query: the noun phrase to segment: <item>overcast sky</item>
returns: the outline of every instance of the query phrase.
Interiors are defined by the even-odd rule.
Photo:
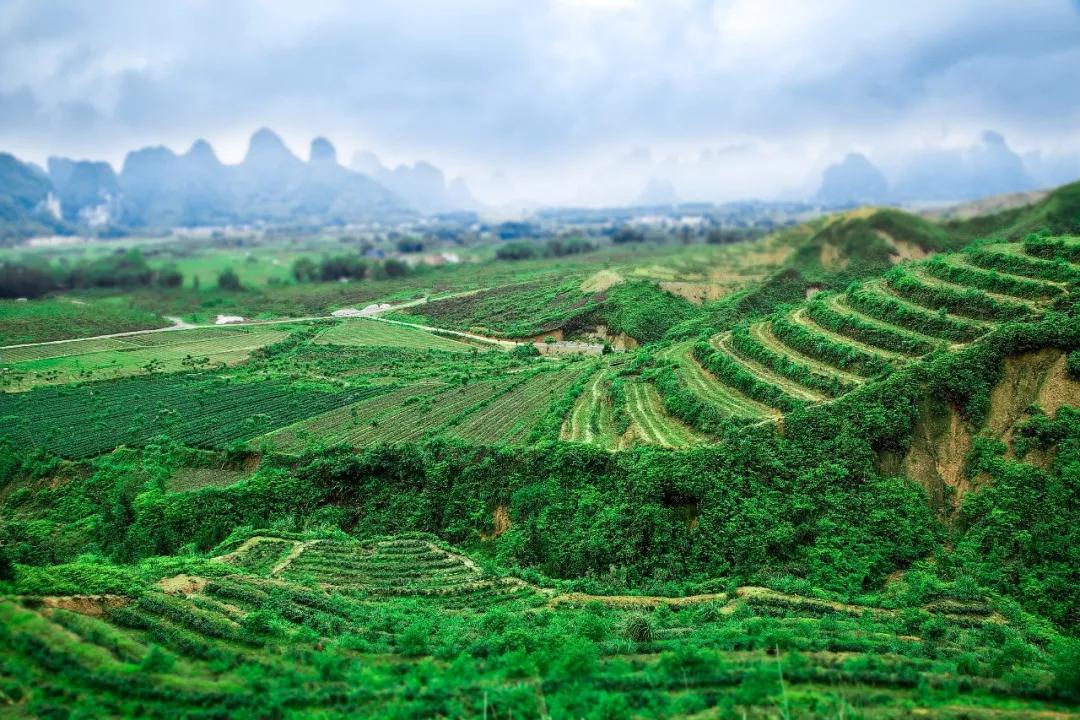
[[[856,149],[885,164],[911,150],[974,143],[987,128],[999,131],[1014,149],[1061,156],[1080,151],[1080,3],[1076,0],[787,0],[362,0],[75,1],[0,0],[0,149],[40,162],[53,153],[120,162],[126,150],[153,143],[184,150],[196,137],[208,138],[225,161],[237,162],[253,129],[270,125],[303,157],[312,136],[327,135],[346,163],[354,150],[370,149],[389,162],[429,159],[480,188],[550,201],[603,199],[605,188],[628,164],[705,173],[721,198],[801,193],[826,163]]]

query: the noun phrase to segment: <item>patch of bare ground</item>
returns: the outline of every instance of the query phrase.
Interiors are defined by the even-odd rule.
[[[611,333],[608,327],[604,325],[599,325],[594,328],[581,334],[587,341],[600,343],[607,342],[617,351],[633,350],[638,348],[639,344],[636,339],[624,332],[615,333]]]
[[[180,574],[175,576],[159,580],[157,586],[164,592],[169,594],[188,595],[200,593],[210,581],[206,578],[184,574]]]
[[[492,516],[492,525],[493,529],[491,533],[481,533],[481,538],[485,540],[493,539],[498,537],[511,527],[511,522],[507,505],[499,503],[493,511]]]
[[[695,304],[700,304],[721,299],[731,293],[734,289],[733,285],[713,282],[664,281],[659,283],[660,289],[683,298]]]
[[[611,270],[601,270],[588,277],[581,283],[580,288],[583,292],[602,292],[607,290],[616,285],[623,283],[625,280],[621,274]]]
[[[882,471],[901,470],[926,488],[935,506],[950,510],[957,508],[964,495],[988,479],[983,477],[968,478],[965,463],[973,438],[973,429],[964,421],[956,407],[936,402],[927,397],[920,405],[912,442],[898,469],[894,458],[881,457]],[[1002,377],[991,392],[989,412],[982,432],[1005,442],[1011,454],[1013,433],[1017,424],[1026,418],[1032,406],[1036,405],[1053,417],[1063,405],[1080,406],[1080,384],[1067,375],[1065,354],[1058,349],[1047,348],[1005,359]],[[1032,452],[1027,460],[1045,467],[1053,459],[1045,453]],[[951,494],[952,508],[945,507],[946,501]]]
[[[972,433],[963,420],[955,406],[946,403],[944,410],[938,404],[927,399],[920,405],[918,418],[915,424],[913,441],[903,461],[903,469],[907,476],[921,484],[928,492],[935,507],[944,507],[950,494],[956,505],[946,509],[951,510],[959,506],[960,499],[974,487],[965,471],[965,459],[972,446]]]
[[[842,270],[847,268],[850,262],[850,258],[844,257],[839,249],[830,243],[824,243],[821,248],[819,256],[819,261],[823,268],[831,271]]]
[[[897,264],[904,261],[917,260],[924,259],[932,254],[920,246],[907,240],[897,239],[888,233],[880,230],[875,230],[876,234],[889,245],[892,250],[890,254],[890,262]]]
[[[41,607],[51,609],[60,609],[95,617],[102,617],[106,611],[128,604],[129,599],[121,595],[103,594],[98,595],[44,596],[40,598]]]

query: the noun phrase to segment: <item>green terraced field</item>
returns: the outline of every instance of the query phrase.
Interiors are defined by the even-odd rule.
[[[289,331],[277,326],[256,327],[249,328],[212,328],[149,333],[108,339],[67,342],[0,350],[0,363],[7,367],[6,388],[12,390],[23,390],[42,385],[52,385],[129,376],[147,372],[170,372],[224,364],[232,365],[247,359],[253,351],[284,339]]]
[[[671,448],[687,447],[696,444],[707,442],[707,438],[669,415],[665,411],[655,388],[648,382],[633,382],[628,384],[626,391],[627,410],[632,421],[636,437],[645,444]]]
[[[619,440],[616,434],[614,423],[612,401],[610,394],[610,378],[606,370],[599,370],[593,376],[575,403],[568,417],[564,420],[561,432],[561,440],[591,444],[610,450],[616,449]]]
[[[1075,471],[1080,443],[1080,339],[1074,300],[1080,272],[1080,242],[1034,236],[1021,243],[974,242],[967,251],[834,275],[809,299],[801,285],[761,300],[753,292],[693,306],[655,286],[582,291],[580,280],[614,270],[552,274],[483,270],[508,284],[415,307],[446,325],[514,335],[532,329],[620,340],[639,332],[640,346],[598,357],[538,357],[527,344],[502,353],[409,327],[364,318],[170,331],[0,351],[0,591],[0,717],[304,718],[308,717],[835,718],[1061,719],[1080,716]],[[687,249],[625,275],[664,280],[696,272],[695,251]],[[892,234],[873,228],[862,239],[896,245]],[[827,265],[816,247],[807,274]]]
[[[660,355],[676,363],[677,372],[690,390],[702,401],[717,409],[724,416],[739,418],[762,419],[776,416],[776,411],[771,408],[748,397],[739,391],[722,383],[700,365],[692,353],[692,343],[677,343]]]
[[[596,704],[628,710],[640,718],[723,716],[772,717],[777,705],[792,717],[900,717],[913,713],[938,717],[999,718],[1006,702],[1009,718],[1072,717],[1071,710],[1048,691],[1023,690],[1019,675],[1001,679],[1002,637],[1025,659],[1024,680],[1035,686],[1052,678],[1051,657],[1034,637],[980,600],[935,599],[905,610],[847,603],[750,586],[685,597],[592,595],[542,586],[490,569],[430,536],[414,533],[362,541],[255,533],[206,565],[212,576],[151,574],[123,595],[0,599],[0,647],[6,650],[0,682],[8,707],[41,707],[57,697],[102,715],[214,717],[226,707],[231,717],[262,717],[273,706],[289,717],[318,713],[321,717],[394,716],[575,716]],[[454,670],[422,690],[401,692],[402,675],[453,660]],[[492,645],[487,639],[493,631],[515,639],[508,645]],[[264,677],[274,678],[273,692],[258,692]],[[944,676],[961,678],[961,687],[940,683]]]
[[[161,433],[195,446],[222,448],[238,440],[253,438],[274,428],[384,392],[386,388],[370,387],[338,392],[300,388],[282,382],[232,383],[209,377],[173,376],[130,378],[67,388],[44,388],[22,393],[0,395],[0,438],[21,449],[42,448],[65,457],[88,457],[122,445],[142,445]]]
[[[480,444],[507,443],[513,445],[526,445],[531,431],[548,413],[552,405],[562,397],[583,371],[579,366],[552,372],[543,372],[518,385],[483,408],[471,414],[445,433],[449,436]]]
[[[452,352],[466,352],[483,348],[468,343],[410,327],[367,319],[350,319],[342,322],[321,333],[316,341],[318,343],[351,346],[374,346],[445,350]]]
[[[739,393],[781,411],[801,403],[821,403],[865,384],[866,380],[938,349],[957,351],[979,341],[1006,320],[1037,319],[1068,287],[1059,281],[1034,281],[996,271],[992,274],[976,265],[997,263],[1055,277],[1068,277],[1072,266],[1031,258],[1020,253],[1023,246],[993,246],[970,255],[948,255],[895,268],[884,281],[876,280],[851,287],[847,293],[826,294],[760,322],[711,337],[710,343],[717,381],[729,393]],[[680,374],[702,399],[710,398],[687,369],[694,366],[683,363]],[[685,352],[675,347],[660,352],[657,357],[672,361]],[[732,402],[721,396],[711,402],[728,409]]]

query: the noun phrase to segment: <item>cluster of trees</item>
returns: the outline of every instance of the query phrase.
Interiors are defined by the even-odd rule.
[[[409,265],[401,260],[390,258],[380,261],[369,260],[357,255],[342,254],[344,255],[325,256],[318,261],[308,257],[302,257],[293,262],[292,273],[296,282],[307,282],[373,279],[389,279],[406,277],[410,270]]]
[[[0,262],[0,298],[37,298],[53,291],[92,288],[130,288],[154,286],[172,288],[180,287],[183,279],[181,273],[172,266],[160,269],[150,267],[138,249],[116,251],[118,252],[72,265],[62,264],[53,265],[46,262]]]
[[[496,257],[501,260],[516,260],[533,259],[543,257],[560,257],[591,252],[597,248],[594,244],[579,236],[572,236],[565,238],[553,238],[543,244],[527,241],[517,241],[504,244],[496,249]]]

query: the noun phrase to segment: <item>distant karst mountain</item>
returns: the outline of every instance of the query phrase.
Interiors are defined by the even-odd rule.
[[[243,161],[233,166],[221,162],[208,142],[199,138],[183,155],[163,146],[147,147],[127,153],[118,175],[108,163],[50,157],[47,173],[10,155],[0,153],[0,238],[19,238],[37,234],[73,231],[76,227],[114,230],[267,223],[282,224],[327,225],[367,222],[395,222],[425,214],[475,208],[477,204],[461,178],[447,183],[441,170],[425,161],[388,170],[372,154],[360,154],[352,169],[340,165],[334,144],[321,136],[312,141],[307,161],[295,156],[276,133],[263,127],[251,136]]]
[[[678,199],[674,184],[668,179],[653,176],[649,178],[637,199],[636,204],[642,206],[668,206],[677,204]]]
[[[475,209],[478,205],[462,178],[456,178],[448,183],[440,169],[425,161],[420,161],[411,166],[402,164],[391,170],[382,164],[374,153],[365,151],[355,153],[349,166],[353,171],[367,175],[396,193],[412,206],[425,213],[435,213]]]
[[[863,155],[859,153],[850,153],[839,163],[831,165],[824,171],[822,183],[814,198],[815,201],[824,205],[837,206],[875,204],[888,201],[888,184],[880,170]]]
[[[814,201],[827,206],[871,205],[885,203],[960,202],[998,195],[1030,191],[1047,184],[1056,185],[1076,179],[1080,174],[1080,158],[1074,164],[1060,162],[1051,167],[1049,161],[1036,154],[1023,158],[1010,148],[1001,134],[987,130],[978,143],[968,148],[935,148],[909,153],[890,173],[893,179],[890,183],[879,168],[861,153],[850,153],[841,162],[828,166],[823,174],[821,185],[813,197]],[[1029,164],[1036,168],[1034,173],[1028,168]]]
[[[900,170],[892,195],[897,201],[957,201],[1035,189],[1036,185],[1020,156],[1010,149],[1001,134],[990,131],[983,133],[980,144],[964,149],[935,149],[912,154]]]

